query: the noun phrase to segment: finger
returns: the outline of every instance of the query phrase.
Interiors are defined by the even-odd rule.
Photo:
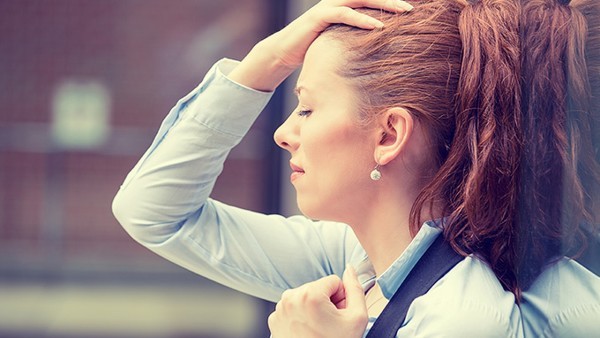
[[[346,6],[354,8],[365,7],[376,9],[381,9],[392,12],[403,12],[410,11],[414,8],[409,2],[400,0],[335,0],[335,4],[339,6]]]
[[[275,312],[280,313],[288,313],[291,311],[295,304],[296,295],[298,294],[298,291],[302,286],[300,288],[292,289],[288,289],[283,292],[281,296],[279,301],[276,303]]]
[[[334,275],[329,275],[331,276],[324,277],[314,282],[312,286],[314,289],[312,290],[320,290],[321,293],[329,299],[332,299],[335,295],[338,299],[340,294],[344,294],[344,286],[342,280],[338,276]]]
[[[346,293],[346,308],[356,308],[362,310],[366,310],[366,302],[363,288],[358,279],[356,272],[352,266],[348,265],[344,273],[343,278],[343,282]]]
[[[341,299],[339,299],[335,301],[332,298],[332,301],[337,309],[339,310],[344,309],[347,307],[347,304],[345,296]]]
[[[278,317],[276,312],[273,312],[268,316],[267,321],[268,326],[271,333],[272,338],[275,338],[275,332],[277,331],[278,327]]]
[[[330,297],[331,302],[335,305],[337,309],[342,309],[346,307],[346,295],[345,288],[342,282],[335,293]]]
[[[323,9],[323,19],[329,24],[333,24],[340,23],[364,29],[382,28],[384,25],[381,21],[365,14],[356,11],[348,7],[332,7],[330,8]]]

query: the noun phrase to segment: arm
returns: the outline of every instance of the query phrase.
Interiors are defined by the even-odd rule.
[[[344,225],[313,222],[303,217],[286,218],[276,215],[269,216],[236,208],[208,199],[211,190],[230,149],[237,144],[269,99],[270,94],[258,92],[234,83],[224,75],[238,63],[225,60],[218,63],[196,89],[178,103],[168,115],[152,145],[128,176],[113,202],[115,216],[134,239],[160,255],[199,274],[225,285],[265,299],[276,300],[284,290],[329,274],[341,274],[346,260],[351,260],[348,255],[361,256],[361,250],[352,232]]]
[[[210,200],[208,197],[229,150],[238,143],[267,102],[270,92],[301,64],[307,48],[323,29],[332,23],[344,23],[370,29],[380,25],[373,19],[350,8],[368,6],[395,11],[404,10],[399,0],[324,0],[279,32],[258,43],[240,64],[221,63],[219,69],[213,69],[197,89],[184,98],[171,110],[152,145],[128,176],[113,203],[114,213],[123,226],[135,239],[159,254],[187,268],[223,284],[262,298],[276,300],[282,291],[329,274],[341,275],[346,262],[362,259],[365,255],[353,234],[344,224],[314,222],[302,217],[286,219],[280,216],[268,216],[232,207]]]

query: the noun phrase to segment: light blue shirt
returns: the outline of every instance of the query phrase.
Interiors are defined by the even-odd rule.
[[[564,258],[546,268],[533,284],[522,296],[521,309],[524,326],[524,332],[527,337],[600,337],[600,278],[575,261],[568,258]]]
[[[425,223],[405,251],[377,280],[366,253],[349,227],[342,223],[313,221],[303,216],[284,217],[280,215],[266,215],[238,208],[213,200],[209,196],[228,153],[240,141],[269,100],[272,94],[256,91],[233,82],[225,76],[237,65],[236,61],[224,59],[214,65],[200,85],[177,103],[165,119],[153,143],[126,178],[113,203],[113,212],[124,228],[135,240],[165,258],[194,272],[227,286],[260,298],[276,302],[283,291],[331,274],[342,275],[347,262],[355,267],[365,291],[377,282],[386,298],[390,299],[414,266],[441,231],[432,224]],[[504,290],[487,264],[472,255],[460,262],[425,294],[413,301],[397,337],[522,337],[525,333],[521,309],[516,305],[513,294]],[[527,317],[528,322],[536,322],[549,308],[544,303],[531,301],[532,315]],[[368,332],[376,318],[369,318]],[[543,285],[538,290],[547,290]]]

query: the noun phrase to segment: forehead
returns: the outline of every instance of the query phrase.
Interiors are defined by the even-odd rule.
[[[344,60],[344,50],[339,42],[327,36],[320,36],[311,44],[306,53],[302,69],[299,76],[296,88],[296,94],[301,94],[317,91],[321,93],[338,91],[349,85],[347,80],[339,75],[338,71]]]

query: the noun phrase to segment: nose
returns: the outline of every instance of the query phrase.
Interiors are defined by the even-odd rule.
[[[286,120],[283,124],[278,127],[274,134],[274,139],[276,144],[280,147],[290,152],[294,151],[299,146],[298,128],[297,124],[294,120],[294,114],[291,114]]]

